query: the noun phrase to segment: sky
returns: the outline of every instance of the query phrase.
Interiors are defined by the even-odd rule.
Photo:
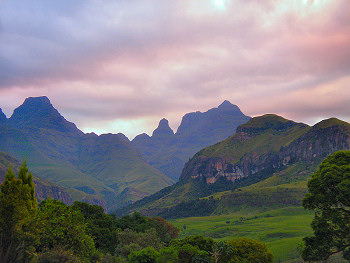
[[[108,133],[123,133],[131,139],[136,135],[145,132],[149,134],[156,128],[160,119],[167,118],[175,132],[185,112],[203,111],[219,106],[225,99],[240,107],[243,113],[253,117],[268,113],[274,113],[293,120],[311,125],[325,118],[334,117],[350,122],[350,0],[127,0],[66,0],[58,1],[36,0],[0,0],[0,107],[9,118],[15,108],[22,104],[26,97],[48,96],[55,108],[68,120],[75,123],[83,132]]]

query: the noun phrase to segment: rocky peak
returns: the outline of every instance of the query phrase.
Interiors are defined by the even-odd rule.
[[[223,103],[218,106],[218,109],[224,111],[229,111],[236,112],[242,115],[243,115],[243,114],[239,108],[239,107],[231,103],[227,100],[226,99]]]
[[[83,134],[73,123],[67,121],[52,105],[50,101],[45,95],[41,97],[30,97],[26,99],[22,105],[15,109],[13,114],[9,120],[11,125],[18,127],[27,127],[46,128],[53,129],[65,132],[73,132]]]
[[[168,137],[174,135],[174,133],[172,129],[170,128],[169,123],[167,119],[163,118],[164,119],[160,120],[158,127],[153,132],[152,137]]]
[[[2,123],[6,121],[7,120],[6,116],[3,112],[1,108],[0,109],[0,123]]]

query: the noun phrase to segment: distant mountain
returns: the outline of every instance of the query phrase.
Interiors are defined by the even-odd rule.
[[[35,185],[36,191],[36,198],[41,201],[49,197],[65,202],[67,204],[72,204],[72,200],[64,188],[58,185],[33,175],[33,180]],[[0,185],[4,180],[7,169],[11,164],[11,168],[15,171],[16,176],[21,165],[21,164],[18,160],[7,154],[3,152],[0,152]]]
[[[257,117],[238,127],[236,134],[219,143],[203,149],[193,156],[186,164],[182,172],[179,182],[133,204],[117,211],[118,216],[136,210],[148,215],[159,215],[167,218],[208,215],[214,213],[223,213],[243,207],[249,207],[296,206],[301,205],[301,200],[307,191],[306,182],[324,158],[336,151],[350,149],[350,124],[335,118],[324,120],[311,127],[305,124],[291,121],[276,115],[269,114]]]
[[[1,107],[0,110],[0,126],[3,122],[4,124],[7,120],[7,119],[4,113],[3,114]]]
[[[237,106],[232,104],[228,101],[224,101],[221,105],[216,108],[211,109],[203,113],[198,111],[186,114],[182,119],[180,126],[175,134],[169,126],[168,120],[162,119],[157,128],[153,133],[151,137],[145,134],[136,136],[132,143],[141,153],[148,163],[174,180],[177,181],[180,175],[185,162],[199,150],[203,148],[223,140],[235,133],[238,126],[248,121],[250,117],[244,115]]]
[[[0,150],[8,153],[21,160],[26,159],[29,167],[35,174],[65,187],[73,199],[106,206],[110,209],[118,207],[119,201],[118,197],[126,187],[135,189],[145,195],[150,194],[172,183],[172,180],[165,176],[145,162],[124,134],[105,134],[98,136],[94,134],[85,134],[72,123],[66,120],[52,105],[47,97],[37,97],[35,98],[27,98],[23,104],[15,110],[12,116],[0,125]],[[140,195],[127,195],[131,198],[122,202],[131,202],[139,199]]]

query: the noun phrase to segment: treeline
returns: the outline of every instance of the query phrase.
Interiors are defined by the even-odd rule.
[[[102,207],[81,202],[77,202],[69,206],[60,201],[48,199],[38,205],[35,196],[35,188],[32,180],[32,176],[24,162],[19,171],[17,178],[10,167],[7,172],[4,181],[0,188],[0,262],[29,262],[48,263],[53,262],[91,262],[112,263],[117,262],[148,263],[163,263],[218,262],[272,262],[272,255],[268,252],[264,243],[249,239],[240,239],[223,242],[216,242],[211,238],[205,238],[201,236],[190,236],[183,239],[177,239],[179,230],[161,217],[145,217],[138,213],[119,218],[111,214],[105,214]]]

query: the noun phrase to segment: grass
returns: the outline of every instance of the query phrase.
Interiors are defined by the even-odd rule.
[[[290,207],[267,211],[263,211],[263,209],[243,209],[239,211],[225,215],[186,218],[173,220],[170,221],[180,229],[180,238],[189,235],[201,235],[214,238],[216,240],[227,240],[235,238],[244,237],[251,238],[265,242],[269,250],[273,253],[275,262],[301,262],[299,256],[298,245],[302,242],[302,238],[312,233],[310,225],[313,217],[313,212],[305,210],[301,207]]]

